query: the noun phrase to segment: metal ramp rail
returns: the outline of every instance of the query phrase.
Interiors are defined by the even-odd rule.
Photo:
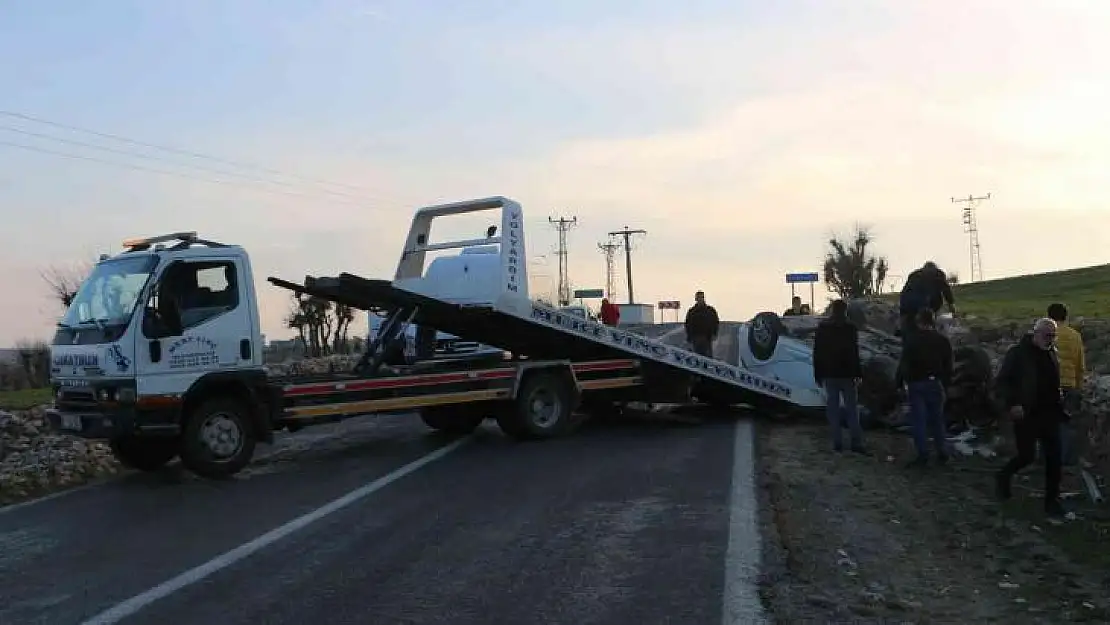
[[[385,346],[408,323],[415,323],[531,358],[581,360],[630,357],[657,364],[671,371],[689,374],[724,391],[729,403],[784,403],[792,407],[813,408],[824,406],[824,398],[780,381],[755,374],[742,366],[701,356],[691,351],[621,329],[607,326],[532,301],[530,309],[521,310],[456,304],[399,288],[389,281],[369,279],[345,273],[335,277],[306,277],[302,285],[275,278],[268,281],[276,286],[338,302],[360,309],[383,308],[391,311],[387,327],[368,348],[357,373],[373,375],[381,365]]]

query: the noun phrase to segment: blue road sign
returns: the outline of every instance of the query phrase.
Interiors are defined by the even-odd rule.
[[[785,277],[787,284],[804,283],[814,283],[819,281],[819,273],[787,273]]]

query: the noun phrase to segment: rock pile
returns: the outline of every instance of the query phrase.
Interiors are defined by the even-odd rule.
[[[266,364],[265,369],[268,375],[272,377],[279,377],[317,375],[346,372],[352,370],[360,357],[359,353],[351,355],[336,355],[319,358],[288,361],[282,363]]]
[[[92,478],[117,472],[121,469],[105,445],[51,432],[41,408],[26,411],[10,412],[0,411],[0,503],[8,503],[49,490],[80,484]]]
[[[1089,373],[1085,383],[1083,407],[1073,418],[1072,425],[1080,435],[1078,440],[1079,452],[1101,475],[1110,475],[1110,321],[1102,319],[1075,319],[1072,324],[1083,337]],[[952,340],[957,352],[957,370],[980,376],[989,364],[989,375],[993,378],[1005,353],[1032,325],[1032,319],[1027,323],[997,322],[973,318],[942,319],[945,331]],[[856,300],[850,303],[851,317],[866,330],[860,336],[865,359],[880,354],[895,359],[900,348],[898,340],[891,336],[898,323],[897,307],[893,303],[875,300]],[[992,421],[998,414],[989,412],[996,406],[983,405],[964,407],[973,414],[964,415],[971,423]],[[788,318],[783,321],[789,326],[815,326],[817,318]],[[808,331],[798,328],[797,334],[803,338]]]

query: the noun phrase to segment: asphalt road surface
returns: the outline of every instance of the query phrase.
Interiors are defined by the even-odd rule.
[[[711,419],[699,424],[644,420],[592,424],[565,439],[525,444],[510,442],[492,425],[465,439],[453,442],[428,433],[416,417],[401,415],[359,420],[289,436],[234,481],[207,482],[170,467],[158,474],[138,474],[0,512],[0,623],[7,625],[105,623],[202,625],[340,623],[377,624],[544,624],[753,623],[761,619],[754,586],[759,550],[751,472],[751,427],[744,419]]]

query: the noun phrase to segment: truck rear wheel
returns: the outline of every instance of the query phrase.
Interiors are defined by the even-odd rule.
[[[572,418],[577,397],[574,387],[564,374],[552,372],[540,372],[526,377],[519,390],[515,402],[509,407],[498,414],[497,421],[503,432],[510,437],[520,440],[551,438],[565,433],[573,426]]]
[[[428,407],[420,410],[421,419],[429,428],[448,435],[464,436],[470,434],[480,426],[485,418],[485,413],[470,405],[447,407]]]
[[[114,457],[125,467],[146,472],[156,471],[165,465],[177,456],[179,444],[177,438],[144,438],[133,436],[124,436],[109,440],[109,447]]]
[[[193,472],[208,479],[220,479],[232,476],[242,470],[251,460],[256,444],[256,438],[248,409],[240,402],[230,398],[214,398],[204,402],[187,415],[181,448],[182,463]]]

